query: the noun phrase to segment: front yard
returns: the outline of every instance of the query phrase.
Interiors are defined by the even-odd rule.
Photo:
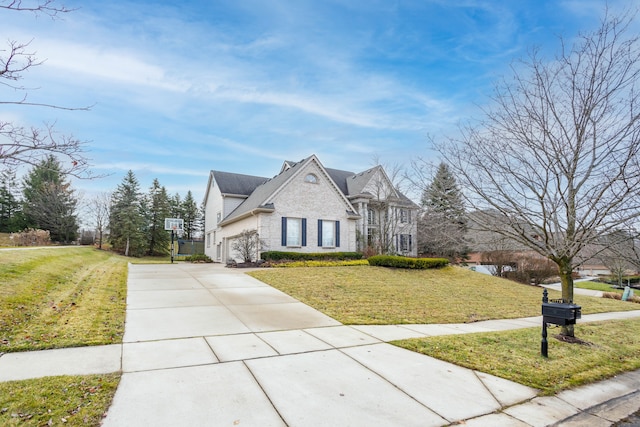
[[[346,324],[460,323],[492,319],[536,316],[540,314],[542,289],[452,267],[436,270],[401,270],[357,265],[353,267],[267,269],[255,271],[252,275]],[[75,248],[4,251],[0,253],[0,353],[50,348],[121,343],[124,327],[127,259],[104,251],[82,247]],[[539,356],[540,328],[487,334],[457,335],[399,342],[394,344],[538,388],[547,394],[640,367],[640,319],[577,325],[575,334],[589,342],[589,346],[563,343],[549,338],[549,360]],[[118,375],[55,377],[0,383],[0,425],[46,425],[50,421],[71,426],[97,425],[109,405],[119,379]],[[582,306],[582,314],[640,309],[640,305],[609,299],[578,297],[575,302]]]
[[[251,275],[285,292],[345,324],[410,324],[433,323],[464,323],[484,320],[528,317],[541,315],[542,288],[525,285],[456,267],[426,270],[408,270],[361,266],[354,267],[269,269],[254,271]],[[576,296],[576,304],[581,305],[583,314],[640,309],[640,305],[615,300]],[[560,298],[560,292],[549,291],[549,298]]]

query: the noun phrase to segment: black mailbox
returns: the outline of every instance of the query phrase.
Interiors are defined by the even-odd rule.
[[[543,322],[559,325],[571,325],[576,324],[576,320],[581,318],[581,306],[572,303],[550,302],[542,302],[542,308]]]

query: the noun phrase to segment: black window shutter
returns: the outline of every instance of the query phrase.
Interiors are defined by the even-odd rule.
[[[318,246],[321,247],[323,246],[322,227],[322,220],[320,219],[318,219],[318,237],[317,235]]]
[[[281,245],[283,246],[287,246],[287,231],[286,227],[287,223],[287,219],[286,217],[282,217],[281,236]]]
[[[340,221],[336,221],[335,226],[335,235],[336,233],[335,240],[335,245],[336,247],[340,247]]]
[[[306,236],[307,238],[306,231],[307,222],[306,218],[302,218],[302,246],[306,246],[307,242]]]

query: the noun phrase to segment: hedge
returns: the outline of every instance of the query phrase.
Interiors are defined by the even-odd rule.
[[[377,266],[401,268],[414,269],[419,269],[440,268],[449,265],[449,260],[445,258],[412,258],[400,256],[382,255],[378,255],[367,258],[371,266]]]
[[[364,259],[359,260],[350,260],[328,261],[296,261],[277,263],[271,265],[276,268],[280,268],[311,267],[327,267],[350,266],[369,266],[368,260]]]
[[[331,260],[349,260],[362,259],[363,257],[362,253],[356,252],[334,252],[312,253],[291,252],[277,251],[267,251],[261,253],[261,259],[268,261],[273,261],[288,260],[292,261]]]

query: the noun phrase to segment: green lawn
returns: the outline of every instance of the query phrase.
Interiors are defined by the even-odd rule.
[[[457,323],[493,319],[540,316],[542,289],[505,280],[455,267],[438,270],[400,270],[377,267],[332,267],[291,269],[261,270],[250,274],[260,279],[346,324]],[[584,345],[561,342],[551,337],[560,331],[554,327],[549,329],[549,359],[540,356],[541,327],[510,331],[446,336],[400,341],[394,344],[469,368],[488,373],[536,388],[547,394],[611,377],[619,373],[640,368],[640,319],[580,324],[575,327],[576,336],[590,344]],[[582,314],[612,311],[640,310],[639,304],[610,299],[576,296],[576,303],[582,306]],[[559,292],[549,291],[549,298],[560,298]]]
[[[285,292],[345,324],[404,324],[427,323],[465,323],[486,320],[537,316],[541,314],[542,288],[525,285],[456,267],[425,270],[407,270],[378,267],[359,266],[347,267],[268,269],[254,271],[251,275]],[[609,299],[575,296],[576,303],[582,306],[582,314],[640,309],[640,305]],[[560,298],[560,292],[550,291],[549,298]]]
[[[48,377],[36,379],[0,383],[0,426],[99,426],[104,414],[112,401],[120,377],[117,373],[107,375],[71,376]]]
[[[127,260],[123,257],[88,247],[71,248],[52,248],[4,251],[0,252],[0,352],[6,352],[117,343],[121,342],[124,330]]]
[[[118,343],[122,341],[125,315],[127,259],[114,254],[89,247],[50,248],[0,251],[0,353],[30,350]],[[114,395],[119,379],[119,374],[101,375],[49,377],[0,383],[0,426],[43,426],[47,425],[98,426]]]
[[[501,318],[514,318],[540,315],[542,289],[452,267],[436,270],[398,270],[379,267],[348,267],[263,269],[250,274],[347,324],[459,323]],[[124,327],[127,263],[151,261],[127,258],[87,247],[0,252],[0,352],[117,343],[121,342]],[[395,344],[539,388],[546,393],[611,376],[619,372],[638,368],[640,320],[620,322],[606,322],[576,326],[576,334],[593,345],[586,347],[563,343],[550,339],[548,361],[539,355],[540,328],[489,334],[473,334],[404,341]],[[118,375],[58,377],[0,383],[0,425],[42,426],[50,422],[55,425],[98,425],[102,414],[108,408],[119,379]],[[583,314],[640,309],[640,305],[611,299],[576,297]],[[157,262],[169,262],[165,259],[152,258]],[[551,291],[550,298],[559,297]]]
[[[640,319],[622,320],[578,324],[575,328],[575,335],[587,344],[566,343],[552,337],[560,332],[556,327],[548,329],[548,359],[544,358],[540,355],[541,327],[492,333],[480,333],[395,341],[396,345],[469,368],[484,372],[539,389],[547,395],[614,376],[623,372],[640,369]]]

